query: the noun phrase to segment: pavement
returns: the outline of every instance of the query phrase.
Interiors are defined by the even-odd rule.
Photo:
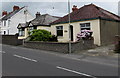
[[[101,64],[113,66],[118,67],[119,66],[119,62],[120,58],[119,56],[120,54],[114,52],[114,45],[109,45],[107,46],[97,47],[93,49],[86,50],[80,51],[74,52],[76,53],[64,54],[60,53],[51,51],[47,51],[47,53],[53,54],[59,56],[71,59],[84,61],[89,62],[91,62]],[[23,47],[22,45],[21,47]]]
[[[118,55],[120,54],[115,53],[114,49],[114,45],[106,45],[108,46],[95,47],[97,48],[87,50],[84,52],[83,50],[83,54],[89,55],[92,56],[99,56],[112,57],[118,58]]]
[[[72,54],[67,55],[69,56],[77,59],[82,59],[88,61],[94,62],[102,64],[106,64],[116,66],[118,66],[119,63],[118,63],[120,59],[119,55],[120,57],[120,54],[119,53],[115,53],[114,49],[114,45],[107,45],[109,46],[105,46],[97,47],[93,49],[86,50],[82,51],[78,51]]]
[[[95,56],[84,54],[86,53],[82,51],[70,54],[65,54],[49,51],[38,50],[34,49],[26,48],[20,46],[16,46],[4,45],[1,47],[3,47],[1,53],[2,53],[3,67],[3,71],[2,75],[5,76],[83,76],[93,78],[97,78],[97,76],[118,76],[119,75],[118,68],[118,58],[113,56]],[[88,52],[90,51],[88,50],[87,50]],[[114,78],[116,77],[112,77]]]

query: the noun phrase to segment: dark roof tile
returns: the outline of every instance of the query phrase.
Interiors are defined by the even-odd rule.
[[[112,13],[97,6],[93,4],[88,4],[90,5],[84,5],[84,6],[80,8],[76,11],[70,13],[70,21],[73,21],[71,22],[75,21],[89,19],[96,18],[100,18],[98,17],[102,18],[107,19],[120,21],[120,17]],[[68,22],[68,14],[63,17],[51,23],[51,24],[55,24],[64,23]]]
[[[19,29],[20,28],[24,28],[28,27],[29,22],[25,22],[27,23],[19,23],[17,28]]]
[[[25,7],[23,7],[18,10],[16,10],[3,17],[2,20],[6,20],[10,18],[17,13],[22,9]]]
[[[45,15],[40,15],[40,16],[36,18],[29,22],[33,25],[50,25],[50,23],[54,21],[59,19],[61,17],[52,16],[48,14],[43,14]]]

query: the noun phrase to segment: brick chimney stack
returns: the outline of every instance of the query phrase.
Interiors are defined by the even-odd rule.
[[[78,10],[77,6],[75,5],[74,4],[72,9],[73,13],[74,11]]]
[[[3,11],[2,14],[2,16],[7,15],[7,11]]]
[[[37,12],[36,14],[36,18],[40,17],[41,16],[40,12]]]
[[[18,7],[20,6],[14,6],[13,9],[13,11],[21,9]]]

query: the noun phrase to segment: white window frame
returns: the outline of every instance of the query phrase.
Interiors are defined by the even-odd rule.
[[[31,33],[34,29],[34,27],[30,27],[29,30]]]
[[[80,23],[80,29],[80,30],[87,29],[91,29],[91,24],[89,23]],[[81,25],[84,25],[84,27],[82,26]],[[86,25],[89,24],[89,26]]]
[[[23,32],[23,29],[21,29],[23,28],[19,29],[19,36],[25,36],[25,28]]]
[[[5,19],[3,24],[5,25],[2,26],[6,26],[6,21]]]
[[[60,36],[63,37],[63,26],[56,26],[56,35],[60,37]],[[62,31],[62,35],[58,35],[58,32],[59,30]],[[58,27],[61,27],[61,29],[58,29]]]
[[[10,20],[8,20],[8,28],[10,24]]]

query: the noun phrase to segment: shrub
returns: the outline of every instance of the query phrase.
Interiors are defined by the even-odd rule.
[[[90,30],[80,30],[82,31],[78,33],[77,36],[76,41],[78,41],[82,39],[85,40],[89,40],[93,39],[92,34],[93,32]]]
[[[50,41],[56,41],[57,43],[58,39],[57,41],[57,36],[53,35],[52,36],[50,39]]]
[[[50,39],[53,39],[53,37],[49,31],[40,29],[38,30],[34,29],[36,30],[34,30],[31,32],[29,32],[30,36],[28,37],[30,37],[30,41],[55,41]]]

